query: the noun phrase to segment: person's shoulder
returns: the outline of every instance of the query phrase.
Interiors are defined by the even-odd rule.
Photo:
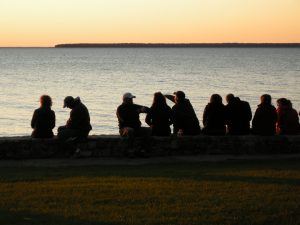
[[[41,110],[41,108],[37,108],[33,111],[36,112],[42,111]]]
[[[41,107],[40,107],[34,110],[35,115],[36,114],[44,113],[45,111],[45,109]]]
[[[268,109],[272,111],[276,111],[276,108],[272,105],[271,104],[267,106]]]
[[[295,113],[298,117],[298,112],[293,108],[291,108],[291,112],[292,111],[294,115]]]
[[[121,104],[117,107],[117,111],[121,110],[125,108],[126,108],[126,104]]]
[[[240,100],[240,103],[247,105],[249,105],[249,102],[244,100]]]

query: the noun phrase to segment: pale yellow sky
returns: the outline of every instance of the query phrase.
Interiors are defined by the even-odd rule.
[[[207,42],[300,42],[300,0],[0,0],[0,46],[4,47],[11,46],[53,46],[60,43],[99,43],[132,42],[172,43]]]

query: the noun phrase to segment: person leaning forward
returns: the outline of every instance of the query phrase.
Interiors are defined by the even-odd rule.
[[[149,112],[149,108],[145,106],[138,105],[133,103],[133,98],[135,98],[135,96],[128,92],[123,95],[123,100],[122,104],[118,106],[116,114],[118,119],[119,127],[119,132],[122,137],[146,136],[151,136],[151,128],[143,127],[141,127],[141,122],[139,116],[140,113],[145,113]]]
[[[87,108],[81,101],[79,97],[75,98],[75,100],[72,96],[68,96],[64,99],[64,103],[63,107],[65,108],[66,107],[71,109],[70,113],[70,117],[67,121],[66,125],[58,128],[58,138],[61,139],[67,139],[72,137],[79,138],[87,138],[88,135],[92,127],[90,123],[90,117],[89,112]]]

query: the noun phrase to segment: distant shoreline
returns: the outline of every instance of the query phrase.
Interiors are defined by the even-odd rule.
[[[220,48],[238,48],[242,47],[247,48],[300,48],[300,43],[75,43],[69,44],[60,44],[53,46],[56,48],[209,48],[213,47]]]

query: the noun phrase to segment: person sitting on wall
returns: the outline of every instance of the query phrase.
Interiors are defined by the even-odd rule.
[[[170,126],[172,123],[172,112],[171,108],[167,105],[165,96],[160,92],[156,92],[153,99],[153,103],[148,114],[147,115],[145,120],[148,125],[152,128],[152,136],[169,136],[171,135],[171,131]]]
[[[173,129],[173,133],[178,136],[187,135],[199,135],[201,131],[199,121],[194,110],[192,105],[189,100],[185,97],[185,93],[182,91],[178,91],[173,93],[175,94],[173,95],[165,95],[165,97],[175,103],[176,104],[172,107]]]
[[[149,112],[149,108],[145,106],[138,105],[133,103],[133,98],[137,97],[133,95],[132,94],[128,92],[123,95],[123,100],[122,104],[118,106],[116,114],[118,119],[119,127],[119,132],[122,137],[144,136],[149,136],[151,133],[151,129],[146,127],[141,127],[141,122],[139,116],[140,113],[145,113]]]
[[[148,138],[151,134],[151,128],[147,127],[142,127],[141,122],[139,117],[140,113],[149,113],[149,108],[145,106],[138,105],[133,103],[133,99],[135,96],[128,92],[124,94],[122,100],[122,104],[118,106],[116,113],[118,120],[119,130],[120,136],[126,138],[128,144],[124,152],[124,154],[130,157],[134,157],[135,155],[144,156],[148,150]],[[137,148],[134,147],[134,141],[135,137],[144,137],[139,147]]]
[[[214,94],[210,97],[210,101],[205,108],[203,115],[203,125],[204,123],[203,133],[207,135],[224,135],[226,132],[226,121],[225,123],[226,116],[225,107],[223,103],[222,102],[222,98],[219,94]]]
[[[52,104],[52,100],[50,96],[46,95],[42,95],[40,98],[40,108],[36,109],[33,114],[31,122],[31,126],[33,129],[33,133],[32,131],[31,137],[36,138],[52,138],[54,135],[52,130],[55,126],[55,113],[51,108]]]
[[[90,123],[90,117],[89,112],[87,108],[81,101],[79,97],[75,98],[75,99],[71,96],[67,96],[66,98],[65,96],[63,108],[67,107],[71,109],[69,118],[67,121],[65,126],[60,126],[58,129],[58,138],[64,140],[66,140],[70,138],[76,138],[83,139],[87,138],[89,133],[92,129],[92,127]]]
[[[252,114],[250,106],[248,102],[240,100],[240,98],[236,97],[232,94],[228,94],[226,97],[226,100],[228,104],[225,106],[226,114],[227,133],[230,135],[248,135],[250,132],[250,123],[252,116]]]
[[[276,109],[272,104],[272,99],[270,95],[266,94],[265,94],[260,97],[261,102],[258,106],[254,115],[252,122],[252,130],[253,134],[260,135],[275,135],[276,133],[276,128],[277,114]]]
[[[300,129],[298,113],[297,112],[292,106],[292,105],[291,101],[285,98],[281,98],[277,100],[277,117],[276,130],[277,134],[284,135],[294,135],[299,134]]]

